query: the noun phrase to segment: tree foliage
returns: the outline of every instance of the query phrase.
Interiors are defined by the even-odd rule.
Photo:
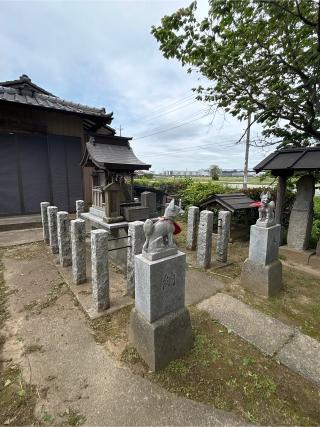
[[[188,72],[198,71],[209,83],[206,87],[202,86],[195,88],[198,98],[211,102],[241,120],[247,117],[249,111],[253,113],[254,121],[263,125],[263,143],[276,143],[281,139],[283,145],[306,146],[320,143],[320,105],[319,100],[320,78],[320,0],[209,0],[208,16],[201,20],[196,17],[197,2],[193,2],[189,7],[180,9],[170,16],[163,17],[160,26],[152,26],[152,33],[160,44],[160,49],[165,57],[178,59],[184,66],[188,66]]]
[[[221,170],[218,165],[211,165],[209,168],[210,175],[213,181],[214,180],[219,180],[220,174],[221,174]]]

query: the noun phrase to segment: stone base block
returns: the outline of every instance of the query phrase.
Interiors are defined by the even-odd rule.
[[[241,285],[252,292],[265,297],[270,297],[276,295],[282,288],[282,265],[280,261],[276,260],[269,264],[265,265],[255,263],[249,259],[246,259],[243,266],[241,274]]]
[[[103,219],[104,222],[109,223],[115,223],[124,221],[124,217],[123,216],[109,217],[104,216]]]
[[[131,222],[139,220],[145,220],[150,217],[149,216],[149,212],[150,214],[149,208],[140,206],[134,206],[130,207],[125,207],[122,209],[124,218],[126,221]]]
[[[129,342],[133,345],[152,371],[157,371],[165,367],[171,361],[182,356],[192,348],[192,332],[190,316],[186,307],[163,316],[163,317],[152,323],[148,322],[136,309],[132,310],[130,318],[129,333]]]

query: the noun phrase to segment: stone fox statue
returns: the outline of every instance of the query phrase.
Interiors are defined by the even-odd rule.
[[[275,218],[275,212],[274,214],[275,207],[275,203],[271,200],[271,196],[270,192],[266,192],[268,193],[261,193],[261,200],[259,208],[259,219],[257,220],[257,224],[265,223],[268,225],[273,225]]]
[[[143,251],[147,253],[158,252],[170,248],[176,248],[175,244],[173,240],[173,234],[178,234],[181,230],[178,224],[175,223],[175,217],[185,212],[182,209],[174,204],[174,199],[172,199],[165,211],[164,217],[160,217],[158,221],[154,223],[149,219],[146,220],[143,227],[145,232],[146,240],[143,247]]]

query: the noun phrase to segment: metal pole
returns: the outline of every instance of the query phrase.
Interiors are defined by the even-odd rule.
[[[249,156],[250,136],[251,118],[251,114],[252,113],[248,112],[247,132],[246,142],[245,157],[244,169],[243,184],[243,188],[244,190],[247,189],[248,175],[248,160]]]

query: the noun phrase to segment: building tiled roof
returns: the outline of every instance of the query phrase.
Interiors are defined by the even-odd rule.
[[[296,170],[320,170],[320,147],[308,147],[304,148],[284,149],[278,150],[272,153],[259,163],[254,169],[257,173],[263,170],[270,170],[276,172],[284,171],[292,174]]]
[[[109,137],[102,137],[96,138],[92,137],[86,144],[86,149],[81,164],[82,166],[91,165],[91,163],[102,169],[119,170],[127,170],[131,171],[138,170],[147,170],[152,166],[139,160],[135,155],[128,141],[128,138],[113,136]]]
[[[112,113],[106,113],[105,108],[96,108],[68,101],[51,94],[33,83],[28,76],[23,75],[17,80],[0,82],[0,102],[9,102],[47,109],[83,115],[83,116],[101,118],[105,124],[110,124],[112,120]]]
[[[218,203],[219,204],[228,210],[232,212],[236,210],[243,209],[247,209],[251,208],[250,204],[255,201],[243,193],[227,193],[225,194],[214,194],[201,203],[199,207],[204,208],[214,203]]]

